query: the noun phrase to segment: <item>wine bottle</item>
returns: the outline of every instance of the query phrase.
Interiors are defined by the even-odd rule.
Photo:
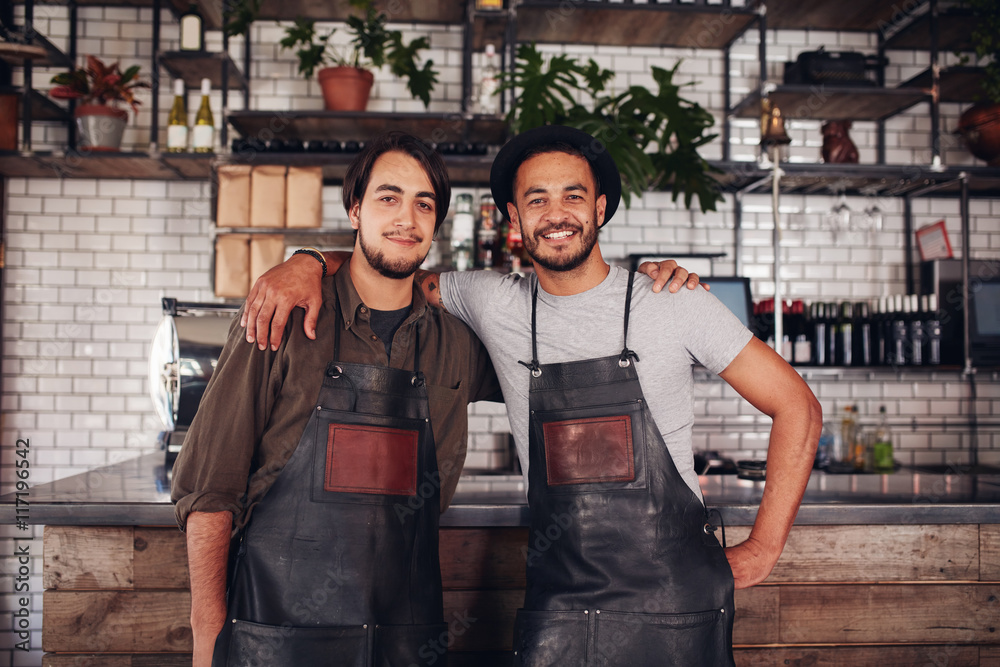
[[[487,44],[485,48],[485,62],[479,87],[477,103],[480,114],[489,115],[496,115],[499,111],[499,99],[498,92],[500,83],[496,59],[495,48],[493,44]]]
[[[924,341],[925,337],[924,328],[924,324],[925,314],[921,311],[918,294],[909,294],[911,318],[909,322],[909,329],[908,338],[910,346],[910,359],[912,365],[924,365],[923,357]]]
[[[203,78],[201,82],[201,102],[195,118],[195,122],[193,130],[193,148],[195,152],[203,153],[212,152],[214,144],[214,118],[209,103],[209,95],[211,88],[211,81],[207,78]]]
[[[174,100],[168,116],[167,137],[167,152],[183,152],[187,150],[188,134],[185,85],[183,80],[177,79],[174,83]]]
[[[837,334],[835,357],[834,356],[836,365],[845,366],[850,366],[854,364],[853,357],[853,339],[854,335],[853,324],[853,308],[850,302],[845,301],[840,304],[840,316],[836,326]]]
[[[924,295],[927,300],[926,317],[924,325],[927,354],[925,356],[927,363],[931,365],[937,365],[941,364],[941,324],[938,313],[937,300],[937,294]]]
[[[453,270],[462,271],[472,268],[473,260],[474,229],[475,223],[472,211],[473,198],[471,194],[459,194],[456,198],[455,212],[452,222],[450,245],[451,249],[451,262]]]
[[[480,212],[476,229],[476,249],[475,264],[476,268],[489,269],[493,267],[497,241],[496,215],[497,207],[490,194],[486,194],[481,197]]]
[[[188,9],[180,17],[180,49],[186,51],[200,51],[204,50],[204,23],[201,15],[198,11],[195,3],[191,3]]]
[[[826,353],[827,351],[827,336],[826,307],[824,303],[820,302],[814,302],[810,307],[813,336],[812,344],[813,360],[813,364],[817,366],[824,366],[829,364]]]

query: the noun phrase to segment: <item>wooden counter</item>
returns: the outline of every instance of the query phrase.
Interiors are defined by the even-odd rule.
[[[856,489],[862,502],[851,504],[850,494],[805,505],[778,565],[763,585],[737,592],[735,634],[737,665],[1000,665],[1000,481],[996,477],[964,480],[900,474],[891,476],[892,487],[909,485],[914,492],[908,505],[890,491],[889,481],[813,479],[813,496],[828,494],[830,485]],[[126,525],[123,504],[108,508],[108,525],[102,525],[95,506],[78,497],[61,509],[68,520],[60,521],[52,498],[44,534],[43,664],[47,667],[173,666],[190,664],[189,592],[183,534],[169,525]],[[507,665],[514,613],[523,600],[524,548],[529,539],[521,504],[496,505],[494,515],[480,497],[474,504],[455,506],[440,533],[446,619],[451,622],[450,657],[452,667]],[[728,543],[739,543],[750,532],[743,515],[752,515],[753,504],[716,502],[709,489],[728,487],[737,501],[759,494],[761,483],[738,484],[702,478],[709,503],[723,509]],[[103,495],[125,484],[111,471],[98,472]],[[890,502],[876,503],[868,485],[884,490]],[[150,514],[163,500],[134,508],[136,515]],[[38,487],[32,509],[38,508],[45,491]],[[0,499],[0,522],[8,518],[4,499]],[[73,506],[84,511],[70,522]],[[169,504],[156,510],[170,517]],[[850,524],[851,513],[864,520]],[[806,515],[826,521],[802,521]]]

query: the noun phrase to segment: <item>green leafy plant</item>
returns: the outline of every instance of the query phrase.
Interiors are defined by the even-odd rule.
[[[252,22],[256,21],[264,0],[223,0],[223,11],[224,31],[231,37],[246,34]]]
[[[404,44],[401,31],[387,29],[388,16],[374,8],[373,0],[350,0],[351,7],[364,12],[364,17],[351,15],[347,20],[347,27],[351,36],[349,53],[344,54],[331,43],[335,28],[324,34],[318,34],[313,20],[301,18],[285,30],[285,36],[280,42],[282,49],[294,49],[299,61],[298,71],[306,78],[311,78],[316,69],[330,65],[369,69],[377,69],[387,65],[395,76],[406,80],[408,89],[413,97],[422,101],[425,107],[429,106],[430,94],[438,80],[438,74],[433,68],[433,60],[426,61],[422,67],[418,66],[418,55],[421,50],[429,48],[427,37],[420,37]]]
[[[975,50],[977,63],[984,62],[985,76],[982,87],[986,101],[996,104],[1000,104],[1000,4],[995,0],[966,0],[966,4],[970,7],[975,18],[975,26],[970,35],[972,44]]]
[[[578,128],[600,139],[617,164],[623,180],[623,200],[628,207],[631,195],[640,195],[649,189],[671,187],[674,202],[683,191],[685,206],[689,207],[696,196],[702,211],[714,210],[722,198],[717,183],[710,174],[717,171],[699,155],[698,150],[718,135],[707,133],[715,119],[701,106],[680,96],[680,86],[672,82],[680,62],[669,70],[653,66],[652,76],[659,89],[654,91],[634,85],[615,96],[605,91],[614,76],[614,72],[601,68],[592,58],[583,63],[569,56],[557,55],[546,60],[533,44],[522,44],[518,49],[514,68],[505,78],[502,88],[517,90],[507,119],[513,132],[517,133],[547,124],[560,124]]]
[[[133,112],[138,113],[140,101],[135,98],[135,90],[151,87],[149,83],[139,79],[140,66],[134,65],[122,72],[118,62],[106,66],[100,59],[88,55],[86,67],[73,69],[53,76],[50,82],[57,85],[48,92],[52,97],[58,99],[81,99],[84,103],[116,106],[116,102],[123,102],[131,106]]]

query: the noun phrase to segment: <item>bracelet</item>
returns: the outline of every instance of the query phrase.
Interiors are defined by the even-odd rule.
[[[327,277],[328,271],[327,263],[321,251],[312,247],[305,247],[297,250],[292,253],[293,256],[299,254],[306,254],[317,260],[322,265],[322,278]]]

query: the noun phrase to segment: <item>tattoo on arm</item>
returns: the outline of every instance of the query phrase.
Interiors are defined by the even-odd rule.
[[[414,280],[424,293],[430,304],[440,308],[446,312],[448,312],[444,305],[439,287],[439,283],[437,274],[422,270],[418,270],[414,276]]]

